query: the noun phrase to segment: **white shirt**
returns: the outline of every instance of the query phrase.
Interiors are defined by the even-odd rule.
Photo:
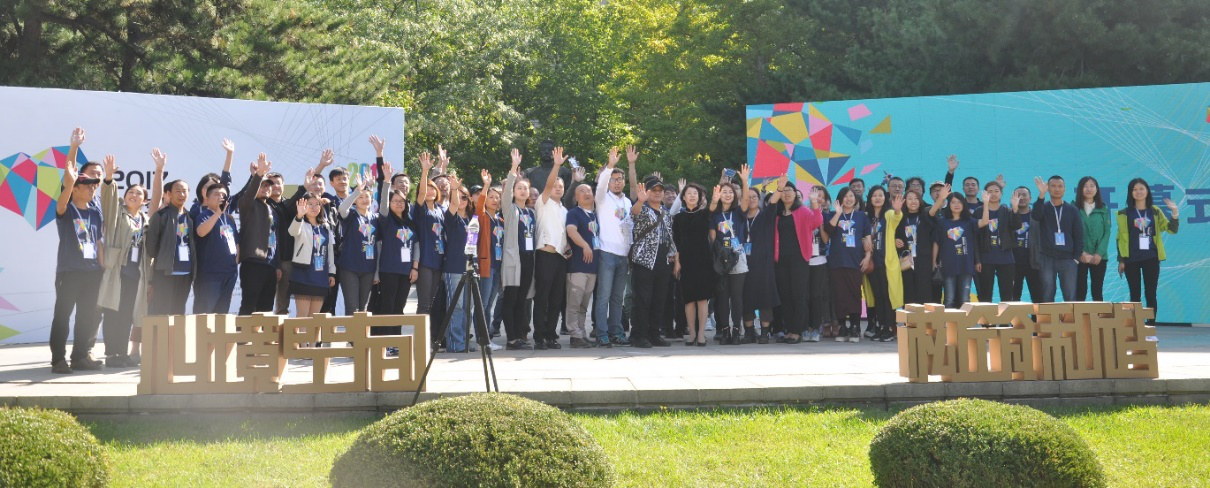
[[[601,250],[617,256],[628,256],[631,244],[631,234],[632,224],[630,217],[632,203],[630,199],[624,195],[615,195],[608,190],[609,180],[613,171],[605,167],[598,178],[597,187],[596,203],[599,232],[598,236],[601,242]]]
[[[547,245],[551,246],[561,255],[567,248],[566,219],[567,210],[562,204],[560,200],[552,197],[543,202],[541,195],[535,205],[538,231],[536,249],[540,249]]]

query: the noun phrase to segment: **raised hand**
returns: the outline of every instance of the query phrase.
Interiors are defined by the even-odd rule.
[[[439,144],[438,149],[438,165],[442,172],[448,167],[450,161],[449,160],[448,154],[441,144]]]
[[[522,161],[522,157],[520,151],[516,148],[512,148],[510,152],[511,162],[511,167],[513,172],[516,172],[520,165]]]
[[[678,193],[683,191],[685,188],[687,184],[687,180],[684,178],[680,178],[678,181]]]
[[[1010,208],[1015,210],[1020,202],[1019,196],[1014,191],[1010,197]]]
[[[391,178],[395,173],[392,164],[388,161],[384,161],[382,172],[383,172],[384,179],[389,182]]]
[[[1002,191],[1003,191],[1007,190],[1007,186],[1006,181],[1003,175],[1004,174],[998,174],[995,180],[1001,187]]]
[[[636,201],[641,204],[645,204],[647,202],[648,196],[646,189],[641,186],[634,190]]]
[[[810,205],[813,210],[819,210],[822,206],[822,194],[817,188],[810,192]]]
[[[987,202],[988,202],[990,197],[990,193],[987,191],[983,191],[981,194],[981,201],[986,203]]]
[[[619,148],[615,147],[611,147],[608,156],[608,160],[607,167],[611,169],[615,167],[620,160]]]
[[[85,133],[84,129],[80,127],[76,127],[72,132],[70,140],[70,144],[77,147],[83,144],[85,140]]]
[[[459,178],[455,175],[448,176],[451,192],[461,188],[461,182]]]
[[[751,168],[747,163],[741,166],[739,174],[743,182],[748,182],[751,171]]]
[[[234,153],[235,149],[235,145],[230,139],[224,138],[221,143],[224,150],[229,154]]]
[[[308,206],[307,199],[305,198],[301,198],[297,201],[296,208],[297,214],[297,218],[301,219],[306,215]]]
[[[79,172],[74,160],[68,160],[64,170],[63,180],[67,191],[70,192],[79,176]]]
[[[938,201],[942,201],[946,199],[952,192],[952,185],[947,184],[939,190],[939,196]]]
[[[901,194],[899,195],[895,195],[891,197],[891,207],[896,213],[901,212],[905,199]]]
[[[483,188],[486,189],[490,188],[491,186],[492,177],[490,173],[487,169],[482,169],[480,173],[481,178],[483,183]]]
[[[552,152],[552,156],[555,169],[556,168],[560,167],[567,159],[564,153],[564,147],[556,147]]]
[[[958,158],[954,155],[950,155],[947,159],[948,171],[952,174],[959,166],[959,162]]]
[[[1172,200],[1168,198],[1163,199],[1165,205],[1170,211],[1171,214],[1174,219],[1178,217],[1178,207],[1176,203]]]
[[[431,154],[426,151],[420,154],[419,159],[423,175],[428,175],[433,165],[432,160]]]
[[[573,182],[581,182],[585,180],[586,176],[586,167],[581,166],[573,170]]]
[[[104,176],[105,181],[112,181],[113,178],[116,172],[119,168],[116,164],[115,157],[111,154],[104,156],[103,162]]]
[[[716,204],[720,201],[721,197],[721,185],[717,185],[713,188],[712,197],[712,203]]]
[[[385,144],[385,140],[376,135],[371,135],[368,140],[375,150],[377,157],[383,157],[384,150]]]
[[[777,180],[777,188],[779,191],[785,188],[788,182],[788,173],[783,173]]]
[[[159,148],[154,148],[151,154],[157,171],[162,171],[166,163],[167,158],[166,154],[162,152]]]
[[[1039,198],[1041,198],[1048,193],[1048,189],[1047,184],[1041,177],[1035,177],[1034,179],[1036,187],[1038,191]]]
[[[303,183],[305,188],[309,191],[311,187],[312,183],[316,176],[316,170],[313,168],[309,168],[305,174]]]
[[[315,168],[317,173],[322,173],[322,169],[334,162],[334,155],[333,151],[329,148],[324,150],[321,154],[320,160],[318,166]]]
[[[258,155],[257,160],[255,164],[255,171],[258,175],[262,177],[270,171],[271,167],[271,162],[267,159],[267,155],[261,151]]]
[[[626,154],[628,161],[630,165],[634,165],[639,157],[639,154],[635,146],[629,145],[626,149]]]

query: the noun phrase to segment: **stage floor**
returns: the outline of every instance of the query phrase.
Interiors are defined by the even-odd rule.
[[[569,349],[564,335],[561,350],[533,351],[498,351],[493,354],[500,389],[569,409],[645,409],[747,405],[831,403],[860,403],[893,407],[962,396],[971,396],[1035,404],[1175,403],[1210,402],[1210,327],[1158,327],[1160,371],[1159,380],[1096,380],[910,384],[898,374],[896,343],[816,343],[727,346],[687,347],[680,341],[666,348]],[[389,411],[410,404],[412,393],[137,395],[138,369],[51,374],[47,344],[0,345],[0,404],[58,408],[82,414],[205,411],[290,412],[361,410]],[[422,400],[485,390],[480,353],[465,354],[438,353]],[[290,362],[285,381],[310,377],[310,363]],[[335,363],[333,374],[351,375],[351,365]]]

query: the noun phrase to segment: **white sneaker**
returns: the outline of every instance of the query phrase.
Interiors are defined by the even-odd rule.
[[[715,321],[713,317],[713,315],[712,315],[707,318],[705,328],[706,331],[714,331],[715,329]]]
[[[493,342],[489,342],[488,348],[492,351],[498,351],[503,349],[503,346],[497,344]]]

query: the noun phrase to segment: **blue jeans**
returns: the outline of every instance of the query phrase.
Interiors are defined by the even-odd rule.
[[[203,274],[199,276],[194,283],[194,291],[193,314],[229,314],[233,291],[236,280],[236,272],[228,275]]]
[[[603,342],[608,341],[612,338],[620,339],[624,336],[621,323],[623,299],[625,291],[629,264],[628,257],[616,255],[603,251],[598,254],[599,264],[593,308],[593,323],[594,331],[598,339]]]
[[[972,279],[972,275],[945,276],[944,287],[944,304],[946,308],[961,308],[966,302],[970,295],[970,288]]]
[[[450,352],[463,352],[467,350],[466,338],[467,334],[463,297],[464,292],[458,296],[454,296],[457,286],[463,275],[459,273],[443,273],[448,302],[454,304],[454,308],[450,318],[450,322],[445,334],[446,350]]]
[[[1057,275],[1064,301],[1075,301],[1075,295],[1078,264],[1074,258],[1056,258],[1041,254],[1039,258],[1040,270],[1039,274],[1042,282],[1042,303],[1055,303],[1056,291],[1055,281]]]

